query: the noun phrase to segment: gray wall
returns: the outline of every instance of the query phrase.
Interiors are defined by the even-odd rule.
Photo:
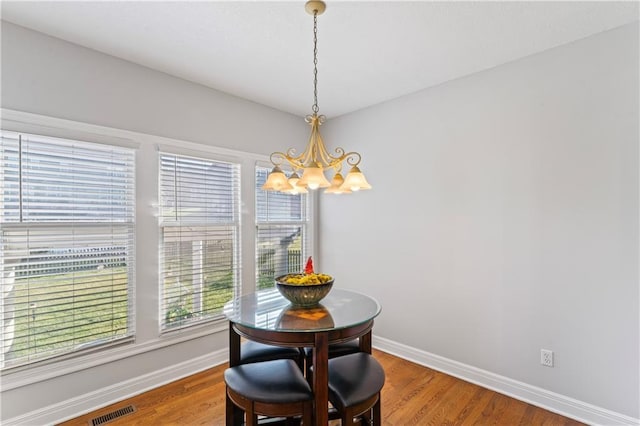
[[[1,107],[10,109],[152,135],[260,154],[268,154],[285,146],[297,146],[308,139],[308,126],[303,119],[148,69],[2,21],[2,90]],[[158,336],[158,294],[157,249],[158,233],[154,207],[157,203],[157,168],[155,138],[145,136],[139,140],[137,184],[137,244],[136,343],[125,351],[139,354],[116,360],[122,348],[104,353],[104,357],[113,361],[75,372],[74,363],[83,364],[83,359],[65,362],[64,375],[43,380],[38,379],[41,371],[43,377],[50,377],[52,371],[63,371],[58,364],[32,373],[17,372],[19,379],[3,377],[2,421],[31,412],[57,406],[62,402],[92,395],[89,403],[105,403],[94,392],[108,389],[109,398],[121,399],[117,384],[139,378],[142,383],[152,383],[156,372],[186,363],[179,371],[183,374],[189,370],[189,360],[201,368],[207,364],[207,356],[211,355],[211,362],[220,361],[219,349],[226,356],[227,336],[225,323],[220,324],[220,331],[207,334],[207,328],[196,331]],[[253,158],[248,158],[243,166],[248,172],[248,179],[244,179],[243,192],[253,191]],[[253,261],[246,255],[244,280],[253,280]],[[243,210],[243,223],[251,223],[252,206],[244,205]],[[76,400],[77,405],[70,404],[69,414],[89,408]],[[7,384],[16,380],[28,384],[7,390]],[[250,249],[254,241],[247,239],[242,246]],[[166,370],[160,377],[166,378]]]
[[[638,27],[636,23],[332,120],[324,129],[326,143],[360,151],[363,155],[362,168],[374,189],[347,197],[323,197],[321,205],[321,254],[323,270],[336,276],[336,285],[375,295],[384,307],[374,330],[378,336],[636,418],[640,416],[638,241],[638,142],[639,138]],[[540,348],[555,351],[555,368],[540,366]]]
[[[288,146],[307,140],[307,126],[301,118],[248,101],[75,45],[2,21],[2,107],[77,121],[184,140],[268,155],[277,147]]]
[[[638,198],[638,28],[635,24],[330,121],[322,132],[328,144],[363,151],[363,168],[375,190],[347,197],[321,197],[321,268],[337,277],[336,285],[374,295],[384,306],[376,327],[376,335],[631,416],[639,417]],[[307,140],[307,127],[301,119],[2,22],[2,107],[263,154]],[[227,336],[221,332],[2,393],[2,415],[5,419],[72,398],[224,348]],[[158,341],[152,309],[138,312],[139,345]],[[137,273],[140,299],[157,297],[154,264]],[[539,348],[555,350],[556,366],[550,370],[539,365]],[[155,241],[153,218],[149,217],[138,241]]]

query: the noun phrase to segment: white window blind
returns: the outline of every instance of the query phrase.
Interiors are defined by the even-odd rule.
[[[295,195],[272,191],[265,191],[260,189],[266,180],[270,169],[265,167],[256,166],[256,280],[258,290],[273,287],[275,277],[289,273],[302,271],[307,258],[310,254],[311,241],[310,236],[310,220],[308,194],[301,194]]]
[[[134,332],[134,288],[135,150],[126,148],[3,131],[0,149],[0,184],[2,192],[0,203],[0,327],[2,331],[1,362],[3,368],[13,367],[133,338]]]
[[[222,306],[234,296],[240,281],[239,258],[239,224],[240,168],[238,164],[205,158],[199,158],[160,152],[160,217],[161,239],[161,329],[165,331],[198,323],[202,321],[221,317]]]

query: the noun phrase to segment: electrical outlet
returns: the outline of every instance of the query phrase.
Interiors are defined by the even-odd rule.
[[[541,355],[540,359],[541,365],[549,367],[553,367],[553,351],[545,349],[541,349],[540,355]]]

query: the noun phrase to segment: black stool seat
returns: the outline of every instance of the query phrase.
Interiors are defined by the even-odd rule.
[[[301,353],[298,348],[274,346],[251,341],[246,341],[241,345],[240,356],[240,363],[245,364],[282,359],[291,359],[300,365],[301,363]]]
[[[346,355],[329,360],[329,371],[328,375],[329,391],[329,399],[336,409],[341,413],[342,425],[351,425],[355,416],[365,413],[365,417],[369,417],[369,412],[373,409],[373,425],[381,425],[380,412],[381,401],[380,393],[385,381],[385,374],[383,368],[374,357],[366,353],[360,352],[354,354]]]
[[[253,426],[258,424],[258,415],[282,417],[290,417],[301,416],[303,424],[307,426],[312,423],[313,399],[313,393],[301,370],[293,360],[285,359],[238,365],[227,369],[224,373],[224,378],[226,386],[226,424],[230,426],[235,424],[239,419],[234,405],[246,413],[246,426]]]
[[[240,365],[227,369],[224,373],[224,378],[228,388],[254,401],[270,403],[283,403],[298,402],[313,399],[313,394],[310,387],[296,363],[291,360],[275,360],[258,363]]]

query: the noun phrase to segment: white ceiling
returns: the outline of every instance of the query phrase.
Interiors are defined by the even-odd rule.
[[[326,12],[318,18],[318,90],[320,113],[333,117],[483,70],[638,20],[639,2],[420,2],[388,1],[384,2],[328,1]],[[304,11],[304,2],[237,1],[123,2],[29,2],[1,1],[2,19],[84,46],[297,115],[310,114],[313,101],[312,17]]]

